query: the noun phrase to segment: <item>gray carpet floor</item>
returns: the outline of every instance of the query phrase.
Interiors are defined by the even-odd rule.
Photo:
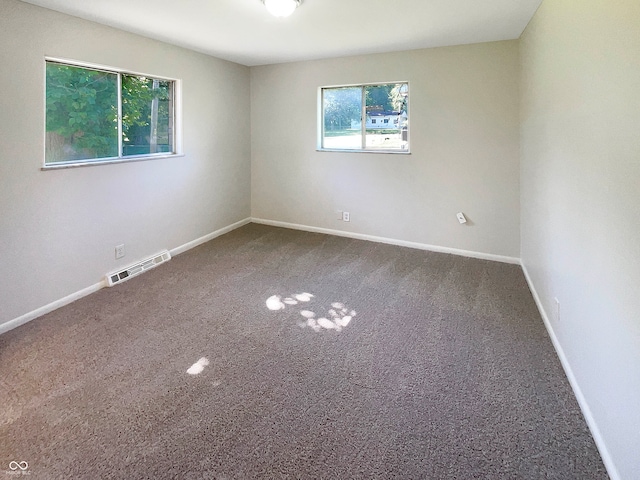
[[[12,461],[27,462],[31,478],[224,479],[279,478],[324,479],[607,479],[605,469],[541,320],[521,270],[517,266],[343,238],[250,224],[187,252],[153,270],[113,288],[100,291],[0,336],[0,475]]]

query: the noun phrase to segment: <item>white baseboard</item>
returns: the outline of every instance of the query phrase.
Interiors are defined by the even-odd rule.
[[[297,224],[258,218],[252,218],[251,221],[255,223],[304,231],[327,234],[357,239],[400,246],[429,251],[452,254],[461,256],[481,259],[520,265],[520,258],[478,252],[426,244],[370,235],[330,229]]]
[[[79,299],[95,292],[106,286],[106,282],[104,280],[49,304],[34,310],[16,318],[0,324],[0,335],[39,317],[71,303]],[[170,250],[171,256],[175,256],[208,241],[249,223],[251,219],[247,218],[233,224],[215,231],[202,237]]]
[[[184,252],[209,241],[217,237],[227,233],[251,222],[251,218],[246,218],[228,226],[224,227],[206,235],[175,248],[169,250],[172,257]]]
[[[39,317],[71,303],[90,294],[94,293],[104,287],[105,285],[104,281],[101,281],[56,301],[1,324],[0,325],[0,335]]]
[[[620,475],[615,465],[603,438],[586,399],[572,370],[571,366],[555,333],[546,310],[544,308],[539,295],[525,265],[522,264],[523,272],[543,321],[575,396],[601,456],[603,462],[611,480],[622,480]]]

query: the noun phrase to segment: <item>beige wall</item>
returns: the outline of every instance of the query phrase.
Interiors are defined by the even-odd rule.
[[[251,68],[252,136],[252,217],[350,232],[503,256],[519,257],[518,46],[516,41],[491,43],[257,67]],[[317,93],[320,86],[393,81],[410,81],[411,155],[317,152]],[[336,210],[350,211],[351,223],[340,222],[336,217]],[[461,226],[454,215],[461,210],[470,218],[470,225]]]
[[[633,0],[608,1],[600,0],[545,0],[521,39],[522,82],[521,147],[522,259],[579,389],[596,435],[606,447],[603,453],[612,474],[628,480],[640,478],[640,261],[640,2]],[[554,298],[560,300],[559,319]]]
[[[0,20],[0,106],[0,325],[101,281],[105,273],[160,251],[177,247],[250,216],[249,68],[244,67],[13,0],[2,0]],[[44,147],[44,55],[100,64],[151,74],[181,79],[183,83],[184,157],[132,163],[97,166],[41,172]],[[126,258],[114,260],[114,245],[126,244]]]

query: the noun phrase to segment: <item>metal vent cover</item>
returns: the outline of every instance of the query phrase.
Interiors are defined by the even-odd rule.
[[[149,258],[129,266],[122,270],[110,273],[106,275],[107,285],[110,287],[129,279],[159,265],[170,260],[171,258],[170,252],[166,250]]]

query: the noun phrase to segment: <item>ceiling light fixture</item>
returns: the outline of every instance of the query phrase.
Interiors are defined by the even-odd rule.
[[[277,17],[287,17],[292,14],[295,10],[302,2],[302,0],[262,0],[267,10],[273,15]]]

